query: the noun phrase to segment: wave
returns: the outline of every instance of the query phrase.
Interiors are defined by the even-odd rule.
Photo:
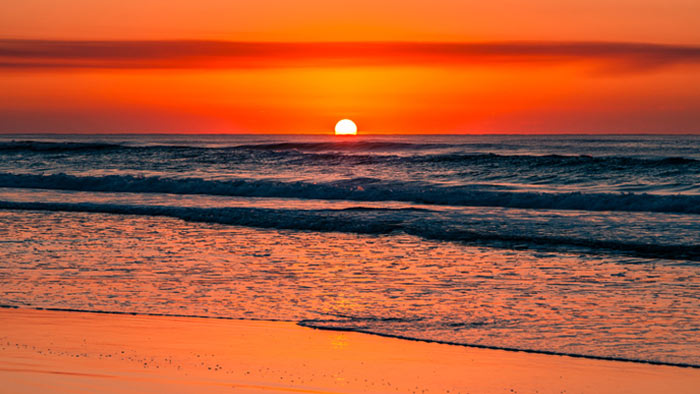
[[[212,208],[84,203],[61,203],[0,201],[0,209],[98,213],[172,217],[188,221],[273,229],[327,232],[340,232],[377,235],[398,232],[431,240],[464,242],[470,244],[499,247],[523,247],[547,250],[570,251],[572,247],[596,253],[602,250],[642,257],[682,260],[700,261],[700,244],[695,243],[677,244],[664,244],[662,239],[653,235],[639,235],[625,225],[603,231],[596,225],[592,228],[575,228],[567,233],[561,232],[550,220],[530,219],[516,221],[511,218],[502,219],[493,215],[452,215],[448,213],[421,209],[337,209],[307,210],[236,207]],[[568,217],[567,223],[572,226]]]
[[[491,153],[470,153],[450,152],[437,154],[431,153],[408,155],[387,154],[377,155],[365,151],[357,152],[305,152],[293,150],[289,151],[263,151],[269,154],[276,154],[280,159],[292,164],[311,165],[364,165],[385,164],[398,166],[411,165],[439,165],[469,169],[473,166],[494,166],[515,172],[534,169],[546,171],[569,170],[573,169],[582,175],[601,172],[608,173],[638,173],[642,171],[654,170],[663,172],[669,170],[684,171],[689,175],[700,176],[700,160],[682,157],[639,158],[611,156],[605,157],[595,157],[587,155],[506,155]],[[250,156],[254,161],[260,158],[256,156]]]
[[[202,156],[210,160],[218,154],[224,154],[221,160],[231,160],[225,153],[249,153],[251,161],[261,159],[254,152],[265,152],[281,158],[314,162],[323,161],[345,161],[363,164],[386,163],[398,164],[409,163],[443,163],[472,165],[477,164],[496,164],[526,166],[588,166],[593,165],[602,169],[622,167],[626,169],[633,169],[640,166],[647,167],[688,167],[700,171],[700,161],[692,158],[674,156],[651,158],[639,158],[633,157],[547,154],[545,155],[484,153],[484,151],[504,149],[503,144],[489,144],[481,143],[459,144],[417,143],[382,141],[291,142],[251,144],[211,147],[161,144],[153,145],[134,145],[100,142],[53,142],[24,140],[21,141],[0,142],[0,153],[19,153],[23,152],[46,153],[76,152],[85,153],[112,153],[124,151],[145,152],[169,152],[176,156],[183,154],[196,157],[199,153],[208,152]],[[402,151],[413,153],[409,155],[377,155],[373,152],[397,153]],[[444,153],[435,153],[436,150],[444,150]]]
[[[375,141],[336,141],[332,142],[294,142],[278,143],[258,144],[240,145],[233,147],[237,149],[266,150],[281,151],[285,150],[314,151],[376,151],[407,150],[423,150],[438,149],[458,147],[462,145],[436,144],[395,142]]]
[[[153,176],[149,177],[127,175],[81,176],[62,174],[45,175],[0,173],[0,187],[105,192],[157,193],[251,197],[265,197],[363,201],[397,201],[424,204],[456,206],[481,206],[532,209],[580,210],[589,211],[627,211],[696,214],[700,214],[700,195],[656,195],[641,193],[584,193],[578,192],[556,193],[522,192],[498,190],[487,185],[442,186],[423,182],[386,181],[374,178],[358,178],[322,183],[245,179],[223,180],[210,180],[199,178],[169,178]]]
[[[119,144],[94,142],[51,142],[27,140],[22,141],[13,141],[0,143],[0,152],[46,152],[50,153],[63,152],[90,151],[100,151],[110,149],[119,149],[127,147]]]
[[[292,150],[313,152],[317,151],[351,151],[418,150],[448,148],[461,145],[412,143],[381,141],[344,141],[322,142],[291,142],[247,144],[211,147],[163,144],[151,145],[130,145],[117,143],[95,142],[56,142],[27,140],[0,142],[0,151],[28,151],[41,152],[82,151],[112,149],[154,149],[158,150],[167,149],[224,150],[244,150],[285,151]]]
[[[590,165],[609,166],[620,166],[628,168],[633,168],[639,166],[654,167],[700,165],[700,160],[696,160],[691,158],[677,157],[666,157],[650,159],[612,156],[602,157],[596,157],[588,155],[560,155],[556,154],[544,155],[502,155],[490,153],[482,154],[460,154],[450,154],[428,155],[416,157],[417,160],[428,162],[467,162],[477,164],[480,162],[494,163],[499,162],[517,165],[562,166]]]

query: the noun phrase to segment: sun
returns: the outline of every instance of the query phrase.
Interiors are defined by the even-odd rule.
[[[355,123],[351,120],[347,119],[339,120],[335,126],[335,135],[357,135],[357,127]]]

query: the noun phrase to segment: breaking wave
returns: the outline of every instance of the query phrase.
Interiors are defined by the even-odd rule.
[[[547,250],[576,247],[596,252],[603,250],[638,256],[685,260],[700,260],[700,245],[663,243],[658,237],[632,234],[626,227],[593,233],[586,228],[574,229],[568,233],[563,233],[549,221],[528,220],[504,222],[490,215],[484,217],[459,215],[421,209],[397,209],[363,208],[308,210],[259,208],[249,207],[207,208],[172,206],[156,206],[88,203],[61,203],[0,201],[0,209],[100,213],[171,217],[188,221],[273,229],[368,234],[385,234],[399,232],[428,239],[444,241],[455,241],[487,246],[510,247],[521,245]]]
[[[599,211],[625,211],[700,214],[700,195],[656,195],[641,193],[583,193],[579,192],[553,193],[523,192],[504,190],[496,185],[474,185],[444,186],[424,182],[390,181],[366,177],[319,183],[297,181],[291,182],[249,179],[211,180],[200,178],[170,178],[154,176],[113,175],[101,176],[79,176],[64,174],[45,175],[0,173],[0,187],[107,192],[158,193],[254,197],[266,197],[362,201],[397,201],[436,205],[504,207],[509,208]]]

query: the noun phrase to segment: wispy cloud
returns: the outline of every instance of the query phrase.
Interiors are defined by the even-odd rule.
[[[465,66],[490,64],[511,65],[536,65],[578,62],[590,62],[608,70],[629,71],[642,71],[670,65],[687,64],[700,65],[700,46],[670,45],[647,43],[609,42],[567,42],[527,41],[450,43],[428,42],[320,42],[312,43],[250,42],[175,40],[155,41],[73,41],[0,39],[0,68],[11,69],[103,68],[122,69],[150,69],[266,68],[283,67],[397,65]]]

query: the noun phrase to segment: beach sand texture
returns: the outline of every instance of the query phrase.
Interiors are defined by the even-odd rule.
[[[373,392],[552,393],[694,393],[700,386],[700,370],[696,369],[473,348],[388,338],[351,332],[325,331],[301,327],[291,322],[205,319],[161,316],[120,315],[23,309],[2,309],[0,313],[0,378],[3,393],[39,392],[266,392]]]

